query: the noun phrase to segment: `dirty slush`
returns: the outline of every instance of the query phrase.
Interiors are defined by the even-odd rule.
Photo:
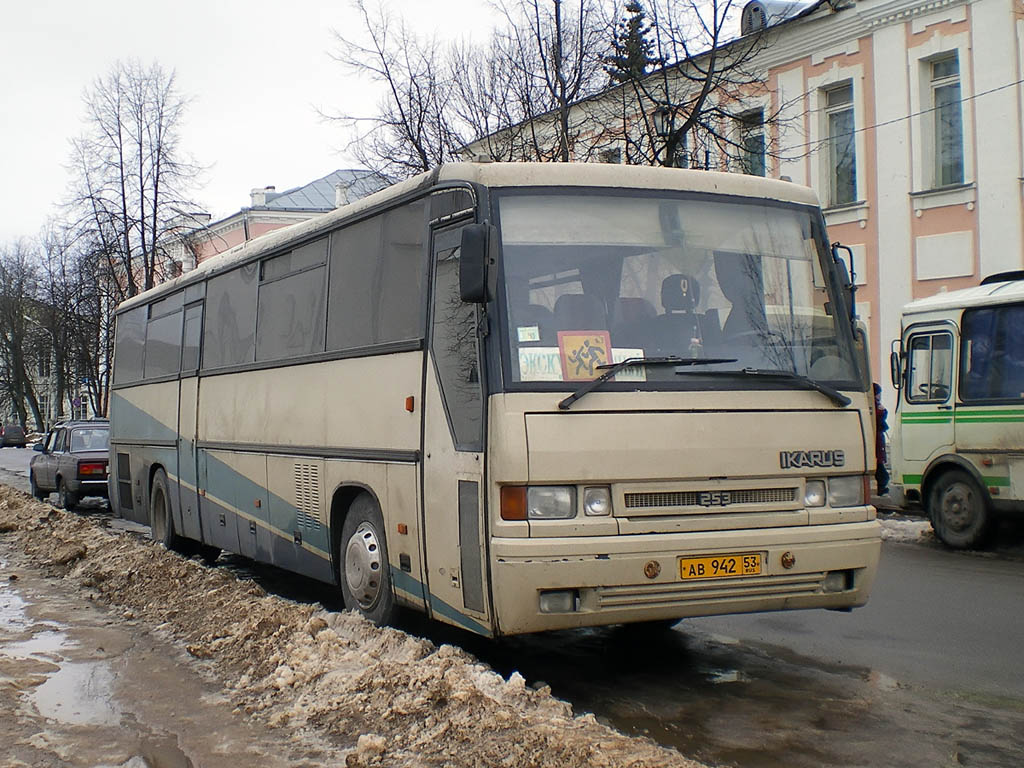
[[[318,606],[297,604],[237,578],[228,571],[183,558],[151,542],[108,529],[95,520],[56,510],[8,487],[0,485],[0,560],[7,556],[45,580],[58,580],[63,593],[77,593],[131,628],[186,650],[182,663],[217,687],[239,714],[280,745],[287,765],[404,766],[608,766],[701,768],[699,764],[644,739],[628,737],[596,722],[592,715],[574,716],[569,705],[551,696],[547,689],[531,690],[516,672],[507,681],[461,649],[429,642],[394,629],[375,627],[356,614],[327,612]],[[45,675],[12,677],[0,654],[0,765],[44,765],[45,740],[12,724],[26,718],[28,689],[45,681]],[[15,584],[16,572],[0,567],[3,584]]]

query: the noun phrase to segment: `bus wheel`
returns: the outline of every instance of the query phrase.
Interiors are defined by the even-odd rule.
[[[339,545],[339,580],[346,609],[358,611],[376,625],[388,624],[394,617],[395,609],[385,537],[383,519],[375,501],[367,494],[362,494],[353,501],[345,520]]]
[[[150,496],[150,538],[163,544],[166,549],[180,552],[183,548],[184,540],[175,533],[166,473],[162,469],[158,469],[154,475]]]
[[[983,544],[989,535],[992,523],[992,515],[984,492],[967,472],[959,470],[948,470],[937,479],[929,498],[929,514],[936,536],[949,547],[959,549],[975,548]]]

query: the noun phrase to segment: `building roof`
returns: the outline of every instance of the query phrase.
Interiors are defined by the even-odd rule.
[[[389,184],[389,180],[372,171],[364,170],[338,169],[321,178],[300,186],[278,193],[267,188],[264,205],[256,205],[251,208],[274,210],[328,211],[336,208],[336,187],[340,184],[348,188],[347,200],[352,201],[373,193]]]

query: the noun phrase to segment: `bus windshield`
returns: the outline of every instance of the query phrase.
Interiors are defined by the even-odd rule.
[[[498,196],[505,292],[504,301],[512,384],[585,381],[603,373],[598,367],[636,357],[662,357],[735,359],[731,364],[694,368],[709,374],[748,369],[785,372],[860,389],[849,332],[843,329],[822,271],[823,242],[816,238],[812,212],[798,207],[709,196],[681,198],[651,193],[631,194],[545,193],[509,193]],[[614,378],[636,388],[670,385],[686,386],[670,367],[631,367]]]

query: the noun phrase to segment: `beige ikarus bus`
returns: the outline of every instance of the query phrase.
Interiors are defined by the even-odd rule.
[[[921,502],[925,508],[938,538],[952,548],[982,547],[992,534],[997,513],[1024,513],[1024,272],[992,275],[976,287],[938,294],[909,303],[902,312],[902,334],[892,354],[892,380],[899,393],[897,416],[891,436],[891,459],[895,489],[911,502]]]
[[[119,307],[111,411],[111,502],[118,514],[150,525],[155,539],[184,552],[230,551],[338,585],[347,607],[383,624],[402,606],[488,636],[614,623],[666,624],[688,616],[806,608],[850,609],[866,602],[880,554],[879,527],[866,493],[874,461],[869,399],[854,355],[848,277],[829,245],[817,201],[806,187],[749,176],[595,164],[449,164],[305,223],[254,239]]]

